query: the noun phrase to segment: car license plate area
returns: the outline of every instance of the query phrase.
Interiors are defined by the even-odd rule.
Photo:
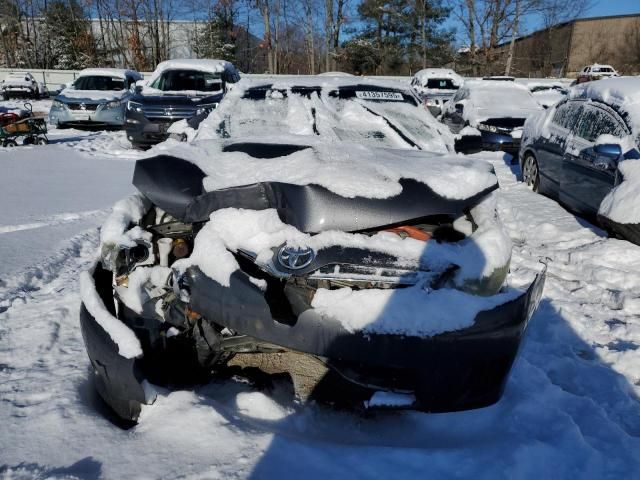
[[[396,101],[403,101],[403,97],[401,93],[397,92],[385,91],[356,91],[355,93],[357,98],[368,100]]]

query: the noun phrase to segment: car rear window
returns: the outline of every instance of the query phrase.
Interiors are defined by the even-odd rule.
[[[451,79],[446,78],[444,79],[430,78],[425,86],[426,88],[435,89],[457,90],[460,86],[455,85]]]

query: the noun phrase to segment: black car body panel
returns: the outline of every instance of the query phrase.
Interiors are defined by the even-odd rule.
[[[86,349],[91,362],[94,384],[100,396],[114,411],[121,418],[129,420],[136,420],[140,413],[141,405],[145,403],[145,392],[142,384],[144,377],[139,367],[139,362],[135,359],[128,359],[119,354],[118,347],[108,334],[82,304],[80,312],[80,322],[81,330]],[[106,307],[111,309],[113,315],[113,298],[111,284],[112,274],[98,265],[93,274],[96,289]]]
[[[267,182],[208,192],[204,190],[202,181],[205,175],[200,168],[188,161],[169,156],[159,156],[138,161],[135,168],[133,183],[148,199],[183,222],[204,222],[214,210],[230,207],[258,210],[276,208],[282,221],[304,232],[313,233],[329,230],[357,231],[384,225],[398,224],[413,219],[438,215],[458,216],[467,208],[473,205],[497,187],[496,185],[469,198],[458,200],[448,199],[438,195],[425,184],[409,179],[401,179],[402,193],[384,200],[360,197],[349,199],[336,194],[319,185],[297,185],[275,182]]]
[[[344,366],[354,365],[358,368],[377,367],[404,371],[405,385],[415,388],[417,402],[412,408],[432,412],[445,412],[484,407],[495,403],[503,392],[509,372],[518,352],[525,329],[540,299],[544,285],[545,275],[544,270],[522,295],[498,307],[479,313],[472,327],[429,337],[408,337],[403,335],[351,333],[331,318],[321,317],[311,309],[304,311],[293,324],[274,319],[264,292],[251,282],[246,274],[238,271],[232,275],[229,288],[222,286],[194,267],[188,270],[192,291],[194,308],[223,325],[247,335],[301,352],[319,356]],[[82,306],[81,313],[82,332],[93,367],[99,394],[121,418],[136,421],[146,398],[141,372],[145,359],[126,359],[118,353],[117,347],[87,310]],[[108,273],[98,265],[94,273],[96,288],[106,304],[112,293]]]

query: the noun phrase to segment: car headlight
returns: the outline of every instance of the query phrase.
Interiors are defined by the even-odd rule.
[[[127,110],[130,111],[135,112],[142,113],[143,109],[143,105],[140,103],[132,101],[128,101],[127,104]]]
[[[119,108],[121,104],[120,101],[111,101],[104,104],[104,108],[111,109],[115,108]]]
[[[211,104],[205,104],[199,105],[196,111],[196,115],[198,115],[211,112],[213,109],[217,108],[218,104],[219,103],[213,103]]]
[[[481,123],[480,122],[477,126],[477,129],[482,131],[486,131],[494,133],[497,133],[498,131],[497,127],[494,126]]]
[[[57,100],[53,100],[52,104],[52,108],[58,108],[63,109],[61,108],[66,108],[66,104]]]

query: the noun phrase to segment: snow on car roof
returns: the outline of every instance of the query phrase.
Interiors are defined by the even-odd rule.
[[[246,91],[251,88],[259,88],[261,87],[286,90],[297,87],[302,88],[306,87],[311,88],[334,89],[345,87],[351,87],[359,85],[367,86],[368,85],[397,90],[401,90],[407,94],[413,96],[408,85],[403,83],[391,80],[357,76],[319,75],[298,76],[292,75],[284,75],[276,77],[261,79],[244,79],[235,86],[234,90],[241,89]]]
[[[135,78],[142,79],[142,75],[136,71],[124,69],[106,68],[88,68],[81,71],[78,75],[78,77],[87,76],[108,76],[121,78],[125,79],[127,76],[131,76]]]
[[[423,83],[430,78],[450,78],[457,86],[461,86],[464,82],[464,79],[454,71],[450,69],[440,68],[428,68],[419,71],[415,73],[414,77],[418,79],[422,83]]]
[[[173,69],[181,69],[196,70],[214,73],[221,73],[228,69],[232,69],[235,70],[235,66],[231,63],[225,60],[209,59],[177,59],[175,60],[167,60],[158,64],[154,72],[152,77],[157,77],[162,71]]]
[[[622,77],[620,78],[609,78],[581,84],[574,86],[569,93],[569,98],[584,98],[597,100],[612,106],[622,113],[626,114],[633,130],[634,137],[640,136],[640,77]]]

